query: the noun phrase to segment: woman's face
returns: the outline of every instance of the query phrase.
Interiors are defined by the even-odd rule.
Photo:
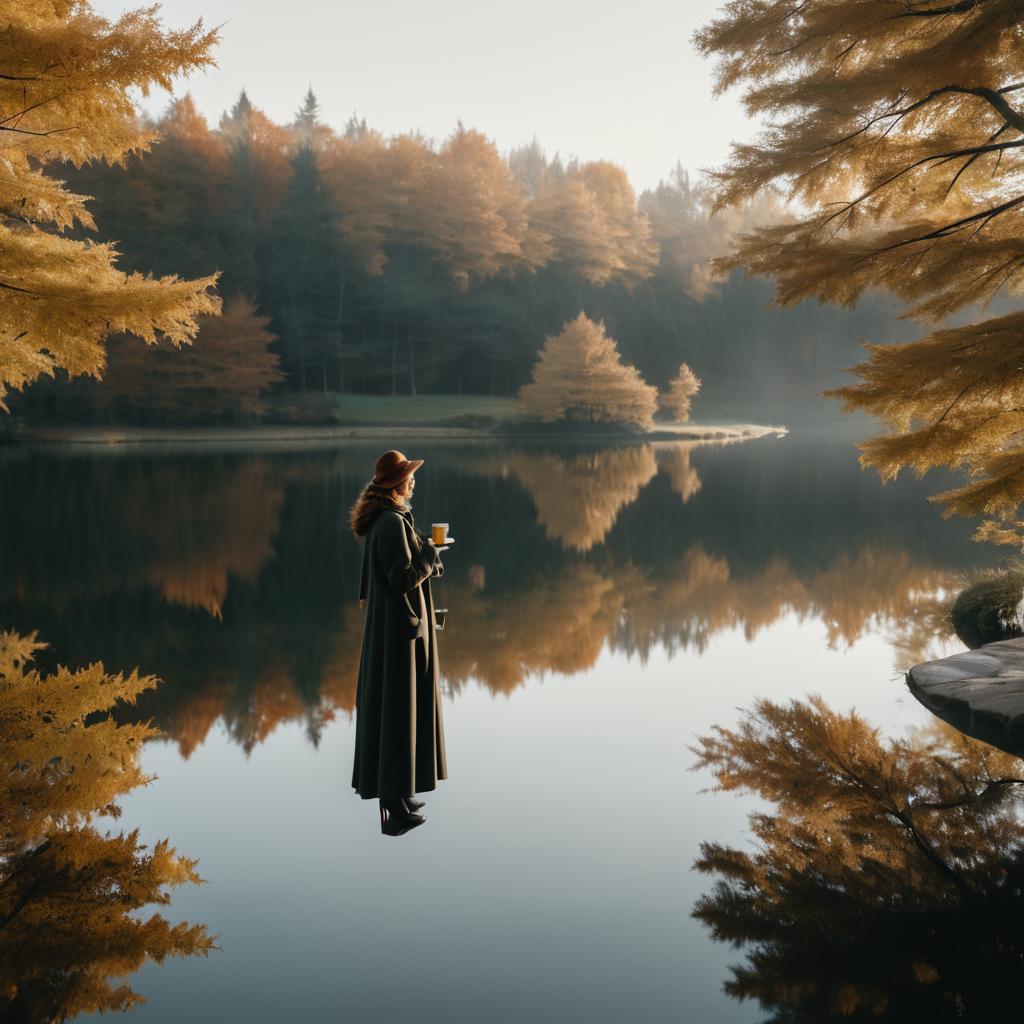
[[[401,498],[407,500],[411,498],[415,485],[415,474],[411,474],[396,488],[395,493]]]

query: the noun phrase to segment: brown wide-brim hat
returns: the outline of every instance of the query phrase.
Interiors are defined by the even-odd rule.
[[[373,483],[377,486],[390,489],[399,486],[407,477],[411,475],[423,464],[424,460],[420,459],[408,459],[398,450],[388,450],[381,454],[376,462]]]

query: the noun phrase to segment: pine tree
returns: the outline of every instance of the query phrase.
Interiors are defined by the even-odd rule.
[[[736,254],[720,262],[720,269],[739,267],[775,278],[777,304],[790,305],[812,296],[849,306],[874,285],[889,289],[909,304],[905,314],[935,328],[947,314],[1024,287],[1024,199],[1016,187],[1024,114],[1016,100],[1024,68],[1020,38],[1024,17],[1015,4],[996,2],[874,4],[851,0],[813,0],[795,5],[785,0],[736,0],[695,38],[701,51],[719,57],[716,92],[742,83],[747,112],[775,117],[759,142],[734,146],[732,160],[717,173],[719,206],[735,203],[776,182],[811,212],[794,223],[762,228],[745,237]],[[881,418],[891,431],[862,445],[862,461],[890,479],[906,466],[921,474],[934,466],[966,467],[973,480],[940,496],[948,513],[993,516],[976,536],[1019,542],[1024,523],[1016,517],[1024,494],[1024,370],[1019,359],[1024,313],[940,329],[908,345],[868,345],[869,359],[854,368],[861,381],[828,393]]]
[[[216,275],[186,281],[172,276],[157,279],[117,270],[115,248],[67,238],[62,232],[77,225],[96,228],[84,200],[45,173],[44,167],[63,160],[77,166],[94,159],[122,163],[127,154],[143,152],[153,143],[156,134],[141,123],[129,98],[134,88],[146,92],[154,83],[170,90],[172,77],[211,64],[216,31],[204,31],[201,20],[187,30],[164,31],[153,8],[126,13],[114,24],[96,15],[85,1],[54,3],[50,0],[24,0],[9,7],[0,39],[0,105],[6,142],[0,191],[0,408],[4,394],[60,369],[71,375],[101,375],[104,364],[104,339],[112,333],[128,331],[152,343],[161,335],[180,345],[195,336],[197,314],[217,312],[219,301],[210,294]]]
[[[223,288],[229,292],[241,292],[255,299],[259,294],[267,272],[268,226],[285,193],[291,174],[287,153],[288,132],[275,124],[253,104],[243,88],[230,112],[221,118],[219,128],[228,152],[228,188],[224,213],[225,253]]]
[[[615,341],[606,335],[603,323],[596,323],[581,312],[575,319],[565,324],[560,334],[546,338],[534,368],[532,381],[520,390],[519,401],[526,415],[547,422],[563,419],[581,419],[591,422],[629,423],[650,428],[657,405],[657,389],[644,383],[637,369],[621,362]]]
[[[272,240],[268,262],[271,270],[267,287],[268,305],[280,327],[286,360],[302,391],[308,388],[310,367],[316,368],[320,390],[327,391],[329,365],[336,362],[340,353],[339,306],[343,301],[343,272],[341,244],[332,209],[323,187],[317,153],[329,132],[317,119],[318,102],[310,89],[293,125],[295,141],[291,159],[291,175],[282,201],[274,216],[271,229]]]

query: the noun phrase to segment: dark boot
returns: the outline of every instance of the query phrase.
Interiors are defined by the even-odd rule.
[[[409,812],[416,812],[425,806],[424,802],[417,800],[410,796],[405,796],[403,800],[406,807]]]
[[[402,835],[411,829],[420,825],[426,820],[424,816],[407,811],[403,800],[400,798],[396,800],[380,800],[381,830],[383,834],[395,836]]]

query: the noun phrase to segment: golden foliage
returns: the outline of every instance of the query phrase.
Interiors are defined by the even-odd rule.
[[[462,291],[475,282],[503,273],[537,269],[551,256],[543,230],[528,223],[525,195],[491,140],[483,134],[459,125],[438,150],[419,135],[405,134],[386,140],[377,131],[361,130],[328,140],[317,160],[337,216],[340,233],[369,274],[380,274],[387,262],[387,247],[394,245],[416,246],[426,252]]]
[[[566,323],[558,335],[548,336],[538,355],[531,381],[519,391],[519,402],[526,415],[547,422],[563,419],[582,419],[591,422],[633,423],[650,428],[657,405],[657,389],[645,383],[636,368],[621,362],[615,340],[606,335],[603,322],[595,323],[582,312],[575,319]]]
[[[89,714],[109,709],[119,702],[132,704],[141,692],[156,686],[156,679],[132,673],[128,675],[108,675],[99,663],[77,671],[61,668],[46,677],[30,666],[34,652],[42,647],[33,636],[24,637],[0,631],[0,730],[4,785],[0,792],[0,857],[8,857],[44,839],[51,829],[87,823],[96,813],[114,808],[117,796],[149,781],[138,765],[137,756],[143,742],[157,733],[144,725],[118,727],[110,718],[85,727]]]
[[[573,564],[557,576],[547,577],[539,586],[498,596],[463,586],[448,599],[458,613],[450,616],[443,635],[442,662],[444,677],[452,687],[473,677],[495,692],[510,692],[529,676],[553,672],[570,675],[592,668],[614,626],[620,604],[615,579],[586,564]]]
[[[149,415],[179,422],[197,418],[221,417],[235,420],[261,417],[265,409],[261,394],[284,379],[277,356],[270,348],[276,337],[268,329],[270,318],[259,314],[251,298],[237,294],[226,299],[222,316],[199,317],[197,338],[186,351],[178,351],[167,341],[144,347],[129,337],[112,339],[107,370],[103,381],[94,386],[90,398],[98,406],[143,407]]]
[[[132,704],[140,693],[155,686],[157,680],[137,673],[108,675],[99,663],[74,672],[62,667],[45,676],[30,665],[40,645],[31,637],[0,631],[0,919],[0,1014],[11,1020],[64,1020],[82,1013],[129,1009],[143,1000],[126,984],[111,986],[109,979],[134,972],[148,960],[160,962],[167,956],[205,955],[215,945],[203,926],[172,925],[157,912],[144,919],[134,913],[147,905],[170,903],[169,887],[200,882],[195,861],[179,856],[164,839],[150,849],[139,842],[138,834],[103,835],[90,823],[97,814],[118,815],[116,798],[151,780],[138,765],[142,742],[158,733],[148,725],[116,725],[108,714],[117,704]]]
[[[652,239],[649,217],[638,209],[635,194],[624,171],[612,163],[600,161],[582,164],[573,162],[563,173],[545,173],[527,207],[529,223],[534,232],[533,244],[536,248],[538,265],[551,261],[560,263],[589,283],[600,286],[619,280],[629,287],[651,275],[657,263],[658,247]]]
[[[142,577],[159,592],[166,601],[205,610],[219,619],[230,579],[254,584],[263,566],[272,558],[284,492],[283,483],[276,479],[266,461],[253,459],[224,472],[217,486],[205,487],[188,504],[175,499],[187,468],[170,466],[142,480],[125,495],[126,529],[132,529],[131,522],[144,522],[147,511],[156,508],[165,510],[155,523],[147,520],[145,535],[151,547],[139,568]]]
[[[1024,285],[1024,196],[1017,195],[1024,116],[1014,104],[1024,66],[1019,40],[1022,16],[1013,3],[881,4],[816,0],[794,6],[784,0],[733,3],[695,38],[702,52],[718,56],[717,92],[743,83],[746,110],[776,118],[756,144],[734,145],[731,161],[717,173],[719,208],[750,198],[774,183],[812,210],[803,220],[758,229],[744,237],[735,254],[717,262],[720,270],[738,267],[775,278],[777,304],[793,304],[811,296],[849,306],[869,287],[886,287],[909,303],[907,314],[930,324],[971,303],[988,303],[1003,287],[1016,292]],[[906,465],[921,473],[935,465],[965,466],[974,478],[969,486],[937,496],[951,513],[996,517],[977,536],[1007,541],[1016,531],[1014,515],[1023,495],[1024,448],[1019,409],[1024,375],[1019,359],[1022,319],[1018,314],[936,332],[919,342],[893,347],[869,345],[870,359],[854,369],[863,382],[828,393],[882,418],[892,432],[863,446],[862,462],[890,477]]]
[[[422,183],[423,195],[413,197],[404,219],[403,233],[433,255],[461,290],[467,289],[471,279],[485,279],[505,270],[512,270],[523,265],[522,240],[526,232],[525,200],[507,165],[491,142],[480,132],[466,129],[460,124],[432,159],[428,161]]]
[[[690,411],[693,397],[700,391],[701,381],[685,362],[680,365],[676,374],[670,381],[666,390],[660,397],[661,404],[671,410],[677,422],[684,422],[689,419]]]
[[[961,1019],[990,1020],[979,1008],[1005,957],[1015,987],[1020,954],[1004,944],[1019,945],[1019,896],[1024,840],[1021,761],[938,723],[904,738],[885,739],[854,711],[839,715],[819,697],[783,704],[760,699],[734,729],[718,727],[697,741],[695,767],[712,771],[716,790],[753,793],[771,806],[748,818],[757,845],[751,852],[704,841],[696,868],[718,879],[712,892],[698,901],[694,913],[719,941],[749,948],[745,965],[734,966],[725,990],[737,998],[753,998],[791,1021]],[[987,965],[972,985],[972,961]],[[1003,933],[999,907],[1004,907],[1011,932]]]
[[[727,276],[713,261],[732,252],[739,237],[762,225],[777,224],[792,218],[773,189],[765,189],[728,207],[715,209],[712,187],[705,180],[691,186],[688,173],[678,164],[667,181],[661,180],[655,189],[646,191],[639,197],[639,208],[650,219],[652,238],[659,248],[661,268],[671,273],[687,294],[700,302],[712,294]]]
[[[60,232],[77,224],[95,228],[81,197],[68,192],[42,168],[62,159],[77,166],[98,158],[120,164],[128,153],[145,151],[155,136],[139,122],[129,95],[134,88],[145,94],[155,84],[170,90],[173,77],[212,63],[209,52],[217,38],[216,31],[204,31],[201,20],[187,30],[165,32],[153,7],[125,13],[114,24],[93,13],[85,0],[25,0],[10,7],[0,39],[0,106],[5,145],[0,165],[0,289],[5,297],[0,312],[0,408],[5,393],[61,368],[71,375],[100,375],[104,366],[104,339],[111,333],[130,332],[152,343],[162,334],[178,346],[195,336],[197,314],[218,312],[219,300],[210,293],[217,275],[193,281],[121,273],[115,266],[116,252],[110,244],[95,244],[65,238]]]
[[[677,442],[664,445],[660,445],[654,450],[658,468],[666,471],[671,482],[671,486],[685,504],[700,491],[702,484],[696,469],[691,463],[691,451],[697,445],[684,442]]]
[[[578,454],[565,458],[553,453],[510,452],[505,461],[506,466],[530,494],[536,507],[538,522],[544,527],[546,536],[578,551],[585,551],[602,542],[612,528],[621,510],[634,502],[640,491],[658,471],[651,445],[639,445]]]
[[[405,166],[409,175],[425,156],[425,145],[408,137],[399,137],[389,145],[379,133],[368,131],[356,136],[348,135],[331,139],[318,159],[327,194],[335,209],[339,232],[362,266],[372,275],[380,274],[386,264],[385,244],[390,241],[400,210],[401,198],[394,184],[402,179],[401,167]]]

